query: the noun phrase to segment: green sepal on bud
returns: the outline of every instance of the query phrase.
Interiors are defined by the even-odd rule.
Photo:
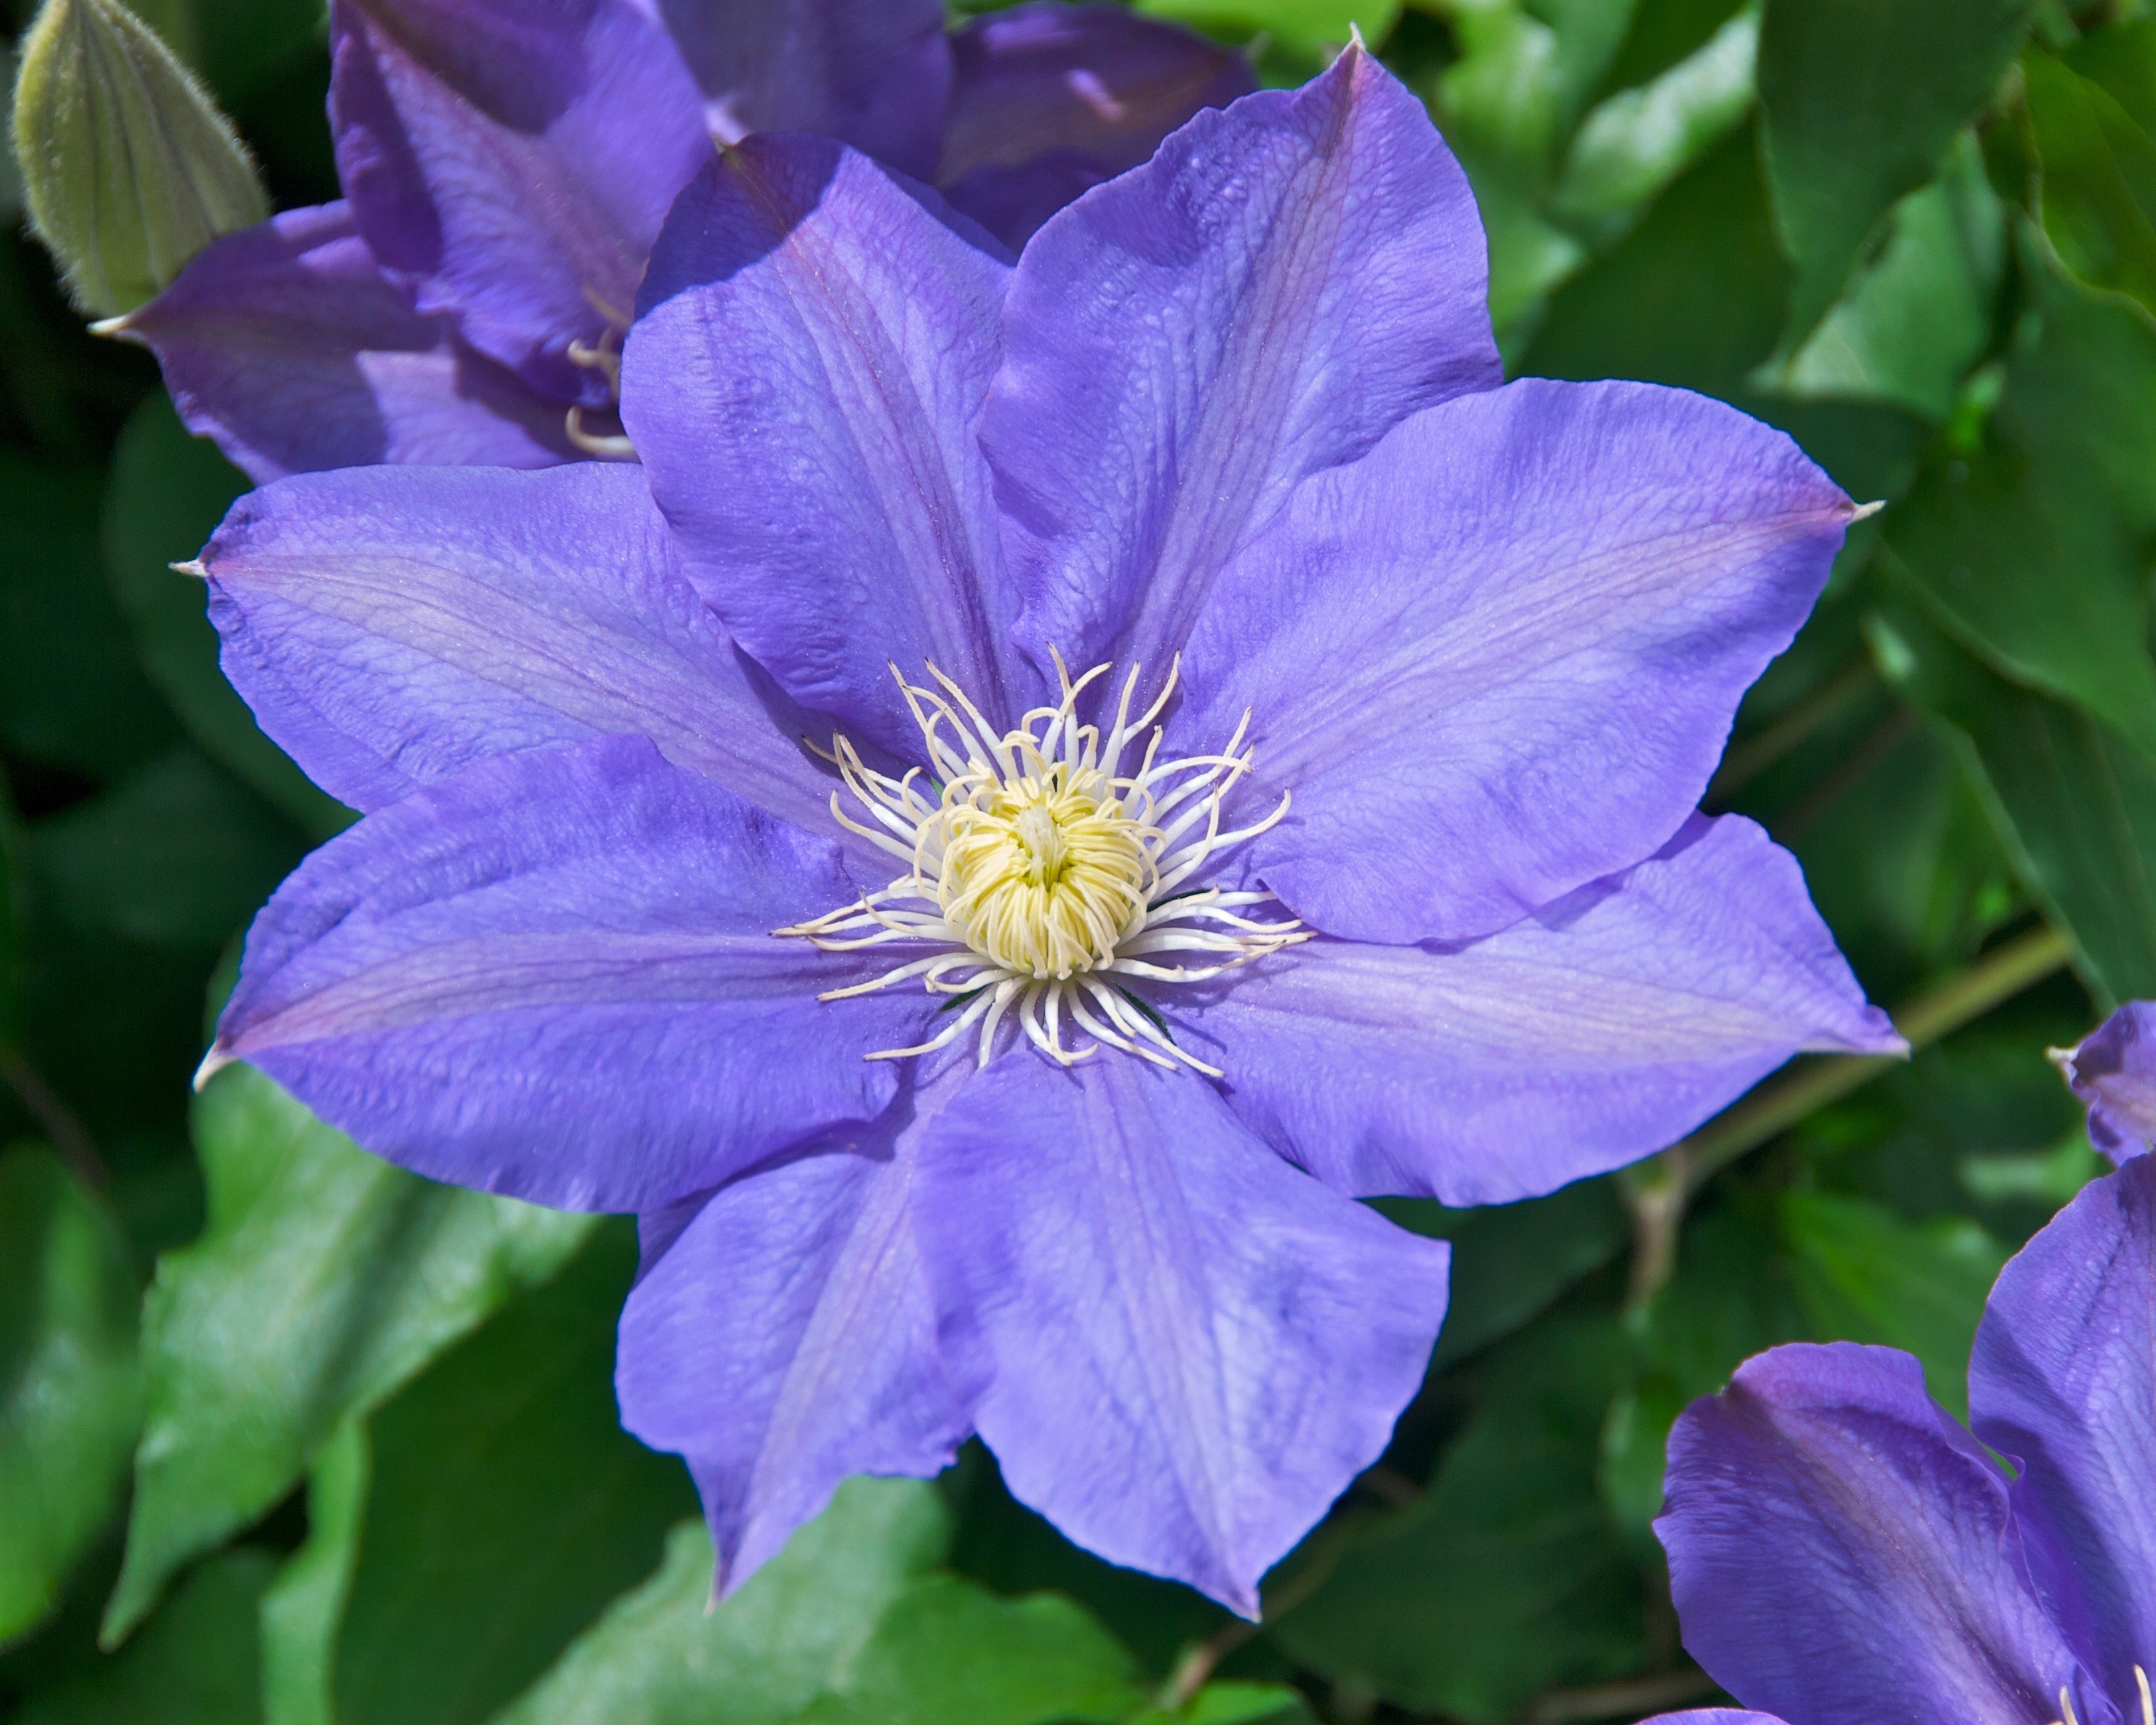
[[[64,268],[69,290],[81,310],[105,316],[131,311],[156,295],[210,240],[266,218],[270,203],[250,156],[212,99],[153,31],[116,0],[48,0],[23,42],[15,96],[13,141],[33,227]]]

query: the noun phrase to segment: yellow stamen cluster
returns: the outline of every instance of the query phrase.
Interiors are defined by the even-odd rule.
[[[1270,893],[1184,886],[1217,852],[1268,829],[1286,814],[1288,798],[1251,826],[1224,830],[1223,801],[1251,770],[1247,715],[1222,752],[1161,761],[1158,718],[1173,692],[1175,673],[1145,711],[1132,715],[1139,677],[1132,669],[1106,729],[1079,721],[1081,696],[1110,669],[1103,664],[1074,681],[1057,660],[1061,700],[1028,712],[1016,729],[999,734],[952,679],[930,667],[938,689],[919,688],[893,672],[922,736],[930,765],[895,778],[868,768],[847,738],[834,738],[833,760],[869,820],[853,819],[834,794],[834,818],[908,865],[888,886],[809,922],[777,931],[837,952],[900,943],[927,948],[868,982],[825,993],[825,1000],[872,992],[918,977],[927,992],[954,997],[954,1021],[927,1043],[870,1055],[890,1059],[935,1051],[978,1025],[978,1060],[986,1065],[999,1025],[1011,1015],[1028,1040],[1063,1065],[1074,1064],[1104,1045],[1157,1063],[1222,1075],[1180,1049],[1129,983],[1199,982],[1309,937],[1296,920],[1253,920],[1241,912],[1273,901]],[[1061,1040],[1065,1017],[1093,1040],[1072,1050]]]

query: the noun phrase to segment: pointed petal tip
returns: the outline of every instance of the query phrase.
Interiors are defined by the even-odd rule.
[[[199,557],[169,563],[167,567],[173,572],[201,579],[208,579],[209,572],[203,562]]]
[[[2062,1076],[2071,1084],[2075,1077],[2074,1063],[2080,1051],[2080,1044],[2069,1047],[2048,1046],[2045,1051],[2046,1059],[2059,1070]]]
[[[89,333],[98,336],[110,338],[124,338],[132,332],[135,319],[141,307],[132,311],[92,321],[87,326]]]
[[[1847,524],[1852,525],[1870,518],[1884,510],[1887,506],[1886,500],[1876,500],[1860,505],[1851,504]]]
[[[236,1063],[237,1057],[221,1042],[213,1045],[203,1059],[192,1079],[192,1088],[197,1093],[202,1092],[211,1080],[225,1067]]]

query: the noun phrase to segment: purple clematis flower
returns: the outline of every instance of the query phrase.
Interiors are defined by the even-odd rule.
[[[1686,1646],[1718,1683],[1758,1712],[1665,1715],[1689,1725],[1870,1725],[1881,1718],[1984,1720],[2007,1725],[2150,1725],[2156,1649],[2156,1160],[2143,1158],[2089,1185],[2005,1267],[1989,1299],[1969,1367],[1972,1435],[1927,1395],[1918,1361],[1897,1350],[1845,1344],[1781,1346],[1746,1363],[1723,1394],[1693,1404],[1672,1431],[1662,1535]]]
[[[675,196],[722,145],[757,131],[814,131],[843,140],[917,177],[944,182],[952,199],[1014,245],[1079,192],[1141,162],[1198,107],[1230,101],[1254,86],[1244,59],[1184,30],[1108,5],[1026,4],[945,35],[942,0],[332,0],[331,119],[345,201],[287,213],[212,246],[151,304],[101,327],[154,348],[183,419],[256,480],[376,462],[533,466],[631,452],[613,425],[621,344],[653,242]]]
[[[290,478],[240,501],[203,557],[228,671],[275,738],[366,819],[308,860],[259,917],[210,1061],[251,1060],[377,1152],[431,1176],[559,1205],[640,1211],[646,1263],[624,1317],[619,1383],[629,1426],[693,1466],[731,1588],[852,1473],[933,1474],[978,1430],[1016,1493],[1091,1548],[1255,1612],[1257,1580],[1379,1452],[1422,1373],[1445,1305],[1445,1253],[1351,1200],[1378,1193],[1502,1203],[1622,1164],[1666,1144],[1800,1049],[1897,1050],[1808,901],[1796,864],[1748,821],[1695,813],[1740,695],[1810,608],[1854,507],[1784,436],[1712,400],[1644,385],[1502,384],[1486,311],[1483,240],[1466,181],[1414,97],[1358,50],[1306,88],[1199,113],[1152,158],[1051,216],[1017,261],[923,186],[826,138],[757,136],[698,174],[661,233],[623,362],[623,416],[643,461],[528,473],[401,467]]]
[[[2092,1143],[2118,1163],[2145,1153],[2156,1142],[2156,1003],[2131,1002],[2113,1012],[2101,1026],[2073,1049],[2049,1051],[2075,1094],[2088,1107],[2087,1128]]]

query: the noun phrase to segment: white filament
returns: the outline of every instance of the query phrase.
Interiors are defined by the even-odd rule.
[[[978,1025],[979,1063],[987,1065],[998,1028],[1010,1017],[1028,1041],[1066,1066],[1106,1045],[1156,1064],[1223,1075],[1183,1050],[1121,979],[1171,983],[1200,982],[1310,937],[1296,920],[1252,920],[1240,913],[1274,900],[1269,892],[1183,887],[1215,854],[1269,829],[1287,814],[1288,795],[1261,821],[1239,829],[1223,829],[1223,801],[1251,769],[1247,713],[1220,753],[1160,761],[1158,719],[1174,690],[1176,670],[1145,712],[1132,716],[1139,672],[1132,667],[1109,729],[1079,721],[1079,696],[1111,668],[1104,663],[1073,681],[1058,657],[1060,701],[1028,711],[1016,729],[998,735],[955,682],[932,665],[941,693],[894,676],[921,732],[930,767],[894,778],[868,768],[847,738],[834,737],[832,757],[868,820],[850,817],[835,793],[830,806],[839,824],[906,863],[907,870],[881,889],[810,922],[775,931],[835,952],[900,944],[924,949],[871,980],[819,996],[835,1000],[918,978],[927,992],[952,997],[952,1022],[928,1042],[869,1055],[890,1060],[942,1050]],[[1065,1016],[1093,1045],[1066,1050],[1061,1033]]]

